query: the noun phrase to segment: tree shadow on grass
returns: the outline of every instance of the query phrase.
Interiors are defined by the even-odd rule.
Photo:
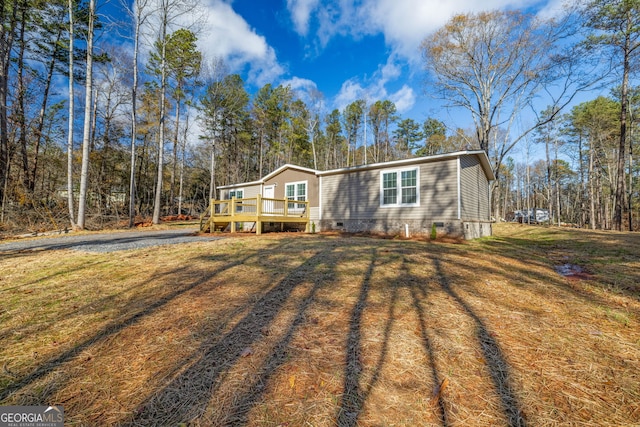
[[[350,317],[349,328],[346,345],[346,355],[343,392],[337,416],[337,426],[355,426],[368,396],[374,384],[364,388],[360,385],[363,368],[361,357],[362,323],[362,315],[367,305],[367,301],[370,289],[370,282],[374,269],[376,257],[375,248],[371,256],[371,260],[364,276],[357,302],[354,306]],[[386,348],[383,347],[383,355],[386,355]],[[383,363],[381,356],[379,366]],[[385,339],[385,343],[389,340]]]
[[[259,252],[225,264],[219,268],[204,275],[200,278],[187,285],[179,287],[168,294],[142,305],[140,300],[134,301],[121,311],[124,315],[104,326],[101,330],[58,355],[43,362],[30,373],[19,378],[0,391],[0,403],[16,392],[38,381],[79,355],[83,351],[105,340],[126,328],[136,324],[148,316],[153,314],[178,297],[208,282],[217,275],[234,267],[242,265],[251,259],[260,257],[263,253]],[[181,269],[164,274],[164,276],[179,275],[185,272]],[[143,305],[144,309],[134,310],[139,306]],[[269,248],[267,252],[279,249]],[[280,244],[280,248],[288,243]],[[133,308],[132,312],[126,308]],[[49,392],[53,393],[54,389]]]
[[[388,303],[387,318],[384,325],[381,348],[371,375],[366,384],[363,384],[364,377],[363,373],[364,369],[362,358],[362,348],[363,314],[368,304],[371,282],[375,266],[379,265],[377,252],[373,248],[369,265],[364,276],[357,302],[354,306],[350,317],[349,330],[346,346],[346,353],[343,394],[339,406],[336,424],[340,426],[356,426],[365,404],[372,391],[379,381],[383,368],[387,362],[392,330],[395,322],[399,296],[399,285],[394,281],[389,284],[391,293]]]
[[[338,254],[333,254],[331,258],[324,258],[329,252],[322,253],[321,264],[310,263],[309,267],[315,270],[319,267],[323,269],[323,275],[316,272],[308,271],[307,276],[315,276],[313,285],[300,304],[288,328],[282,337],[272,348],[271,353],[262,366],[262,371],[257,379],[247,388],[245,392],[235,398],[234,403],[225,420],[224,425],[247,425],[251,409],[260,403],[263,395],[267,389],[266,385],[274,374],[287,360],[289,353],[289,347],[296,332],[306,321],[305,313],[314,302],[318,291],[328,283],[332,283],[335,276],[335,267],[338,262]]]
[[[244,350],[263,338],[262,332],[272,324],[285,305],[294,290],[299,287],[307,280],[308,274],[320,264],[324,263],[331,249],[327,249],[312,256],[266,293],[254,304],[252,309],[226,334],[220,339],[204,341],[194,362],[161,390],[149,396],[146,403],[142,404],[138,413],[123,423],[134,425],[174,425],[185,422],[193,422],[204,414],[215,391],[219,386],[224,376],[242,356]],[[266,380],[286,358],[288,345],[295,331],[304,320],[304,313],[315,297],[317,291],[322,283],[316,282],[304,300],[289,328],[263,367],[263,376]],[[264,382],[259,381],[251,386],[247,394],[237,399],[231,415],[236,418],[232,424],[245,423],[249,411],[258,401],[263,392]]]
[[[376,251],[373,249],[370,263],[362,282],[358,299],[352,310],[348,337],[347,337],[343,395],[339,405],[336,424],[342,427],[356,426],[365,404],[373,389],[379,381],[383,367],[387,361],[392,330],[395,322],[400,290],[406,287],[411,297],[412,305],[418,319],[422,345],[429,361],[432,375],[432,381],[436,388],[440,383],[440,376],[435,361],[434,349],[429,335],[425,312],[422,303],[427,297],[426,285],[420,278],[412,276],[408,268],[407,259],[403,258],[402,266],[397,280],[389,282],[390,297],[388,303],[388,311],[382,339],[382,346],[370,378],[367,383],[363,384],[364,377],[363,373],[362,350],[363,313],[367,307],[370,290],[370,284],[377,258]],[[437,405],[437,413],[441,425],[446,427],[448,423],[445,408],[445,403],[441,394],[437,393],[435,400]]]
[[[412,304],[418,318],[421,339],[423,347],[428,357],[431,370],[431,376],[435,391],[433,399],[437,404],[437,412],[441,425],[445,427],[449,424],[448,421],[444,398],[439,389],[443,383],[437,367],[433,345],[429,333],[425,313],[422,302],[426,300],[428,296],[427,287],[423,279],[413,276],[409,271],[408,265],[411,264],[409,260],[404,257],[402,268],[404,279],[408,284],[412,300]]]
[[[441,262],[438,258],[432,258],[438,280],[442,289],[456,301],[458,305],[462,308],[475,323],[476,331],[476,338],[480,346],[487,364],[489,371],[496,393],[500,400],[502,410],[507,419],[508,425],[512,427],[526,427],[526,421],[525,416],[517,396],[515,395],[510,373],[509,366],[498,343],[489,331],[483,321],[461,297],[455,292],[443,270]]]

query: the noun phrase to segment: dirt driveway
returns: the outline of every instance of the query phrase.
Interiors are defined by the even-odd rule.
[[[182,228],[180,229],[153,231],[131,231],[89,234],[73,234],[56,237],[48,237],[22,240],[5,243],[0,243],[0,253],[68,249],[89,252],[102,253],[144,248],[154,246],[194,242],[221,238],[204,235],[197,235],[197,228]]]

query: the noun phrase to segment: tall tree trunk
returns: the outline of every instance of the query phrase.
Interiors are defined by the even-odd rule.
[[[629,179],[627,198],[628,208],[628,213],[629,231],[634,231],[633,220],[633,203],[632,205],[633,185],[634,181],[633,176],[633,138],[630,134],[629,143],[629,160],[628,164],[629,174],[628,180]]]
[[[211,146],[210,170],[210,174],[209,195],[209,201],[216,198],[215,187],[215,168],[216,164],[215,159],[215,137],[213,137],[214,141],[213,139]]]
[[[589,153],[589,166],[588,175],[589,179],[590,203],[590,217],[589,221],[591,230],[596,230],[596,201],[594,167],[594,151],[593,146],[590,146]]]
[[[587,192],[586,187],[584,169],[584,164],[582,142],[582,135],[579,135],[578,143],[579,153],[579,164],[580,186],[580,228],[583,228],[586,223],[586,211],[585,200]]]
[[[175,195],[175,188],[177,172],[178,160],[179,134],[180,112],[180,96],[178,96],[176,100],[176,110],[175,131],[173,145],[173,154],[171,176],[170,200],[169,207],[171,211],[173,211]]]
[[[262,178],[263,176],[263,160],[264,154],[263,156],[264,148],[264,131],[261,127],[260,132],[259,140],[260,144],[259,163],[259,177]]]
[[[156,187],[153,213],[152,224],[159,224],[162,199],[163,170],[164,154],[165,124],[166,106],[165,108],[166,94],[166,75],[167,71],[166,60],[167,18],[166,13],[166,9],[162,12],[165,15],[162,20],[161,27],[160,41],[162,45],[161,62],[161,76],[159,116],[158,162]]]
[[[130,154],[129,199],[129,228],[133,227],[135,223],[135,193],[136,183],[135,179],[136,163],[136,149],[137,127],[137,100],[138,78],[138,64],[139,36],[141,23],[139,17],[139,10],[135,17],[134,41],[133,62],[133,82],[131,90],[132,101],[131,118],[131,131]]]
[[[627,30],[625,33],[625,38],[623,68],[623,78],[621,90],[620,134],[619,143],[617,165],[617,174],[615,194],[614,228],[620,232],[622,229],[623,210],[625,206],[624,198],[625,194],[624,188],[625,182],[625,161],[627,133],[628,88],[629,84],[630,61],[631,43],[630,30],[631,20],[630,17],[627,21]]]
[[[550,160],[549,147],[549,138],[548,134],[545,138],[546,167],[547,189],[547,200],[548,204],[547,205],[549,212],[549,223],[552,224],[553,222],[553,214],[554,214],[552,206],[553,205],[552,194],[551,164]]]
[[[561,198],[560,185],[558,165],[558,141],[556,136],[554,141],[555,149],[555,162],[554,169],[555,181],[556,205],[557,225],[561,227]]]
[[[67,151],[67,199],[70,223],[72,228],[76,228],[74,216],[73,174],[73,157],[74,135],[74,27],[73,0],[68,0],[69,26],[69,86],[68,90],[69,94],[69,109]]]
[[[95,12],[95,0],[90,0],[89,5],[88,37],[87,40],[87,59],[86,70],[85,93],[85,106],[82,157],[78,214],[78,223],[77,225],[79,229],[84,229],[86,212],[90,150],[91,138],[91,129],[92,91],[92,72],[93,50],[93,39]]]
[[[17,74],[18,86],[16,107],[17,119],[16,119],[19,131],[19,144],[21,152],[23,173],[23,182],[25,191],[28,191],[32,186],[30,180],[30,173],[28,153],[28,146],[25,106],[25,97],[26,89],[24,79],[24,55],[26,47],[25,34],[26,18],[26,12],[27,6],[23,0],[20,4],[20,15],[19,44],[17,62],[18,69]],[[30,194],[27,202],[30,206],[32,202],[32,198]]]
[[[0,210],[0,222],[4,222],[5,203],[9,177],[9,158],[8,115],[8,90],[9,72],[11,60],[11,54],[14,42],[15,30],[17,24],[18,0],[12,0],[10,9],[7,6],[9,2],[2,1],[0,7],[0,17],[2,20],[2,25],[0,25],[0,198],[2,201],[2,206]],[[11,13],[10,18],[4,15]]]
[[[186,147],[188,135],[189,127],[189,112],[187,109],[187,113],[185,119],[185,123],[184,136],[183,136],[181,157],[179,173],[179,182],[178,205],[178,215],[182,214],[183,187],[184,185],[184,169],[186,153]]]

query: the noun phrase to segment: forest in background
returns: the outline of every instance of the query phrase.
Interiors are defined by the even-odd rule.
[[[422,122],[400,115],[390,100],[355,100],[342,110],[327,111],[322,93],[299,93],[288,86],[267,84],[250,94],[240,75],[229,72],[222,58],[206,58],[197,50],[198,24],[184,25],[184,16],[197,16],[197,2],[186,0],[140,0],[124,20],[96,15],[96,1],[6,0],[0,7],[0,221],[0,233],[75,228],[98,228],[150,218],[156,224],[166,215],[203,213],[219,185],[256,180],[286,163],[324,170],[469,149],[486,150],[498,179],[492,187],[493,215],[497,220],[510,219],[514,211],[537,208],[548,209],[553,223],[604,229],[638,229],[640,214],[639,166],[632,152],[638,141],[640,94],[637,82],[640,18],[640,1],[595,1],[573,5],[564,18],[546,22],[520,11],[457,15],[436,33],[426,37],[421,47],[429,80],[425,89],[454,107],[468,111],[475,125],[469,129],[431,117]],[[521,163],[513,160],[515,149],[529,153],[535,145],[544,146],[545,158]],[[128,35],[130,44],[109,44],[97,35],[116,30]],[[596,89],[605,94],[576,105],[575,95]],[[520,118],[526,114],[535,118],[530,125],[522,125]],[[550,94],[539,109],[541,94]]]

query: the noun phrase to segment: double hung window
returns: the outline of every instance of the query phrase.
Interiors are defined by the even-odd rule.
[[[419,193],[418,188],[419,174],[417,168],[403,170],[385,171],[381,172],[381,206],[385,207],[400,206],[419,206]]]
[[[242,199],[243,197],[243,192],[242,188],[237,190],[231,190],[229,193],[229,199],[235,198],[238,199]],[[242,204],[237,202],[236,207],[236,212],[242,212]]]
[[[303,182],[289,183],[285,184],[285,192],[287,200],[300,201],[307,201],[307,182],[305,181]],[[305,208],[305,204],[288,202],[288,210],[301,210]]]

